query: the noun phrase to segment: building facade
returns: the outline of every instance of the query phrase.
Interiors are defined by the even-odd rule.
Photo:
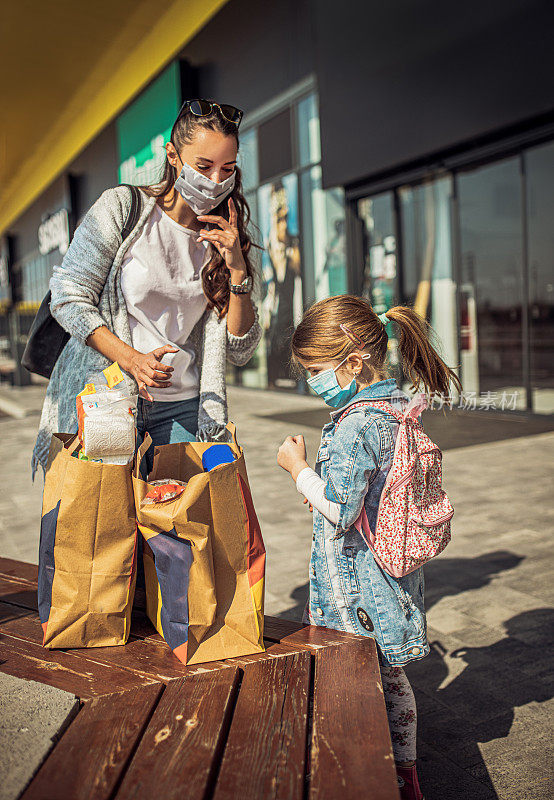
[[[252,212],[252,236],[259,244],[259,306],[264,332],[263,342],[248,366],[230,371],[229,379],[245,386],[304,391],[306,386],[289,369],[289,336],[306,306],[323,297],[350,291],[367,297],[379,314],[398,302],[413,305],[437,331],[445,360],[459,369],[465,393],[454,402],[464,406],[541,413],[554,413],[554,102],[548,80],[554,61],[548,36],[553,14],[547,2],[470,2],[462,8],[432,0],[424,5],[394,0],[378,8],[352,0],[338,10],[330,0],[283,0],[270,6],[249,0],[229,0],[195,37],[4,234],[0,254],[0,349],[15,365],[15,381],[27,379],[17,363],[34,312],[46,292],[52,265],[58,263],[79,220],[104,189],[118,183],[154,183],[164,156],[163,146],[183,98],[210,97],[244,108],[239,157],[246,196]],[[388,344],[391,371],[402,379],[393,326]]]

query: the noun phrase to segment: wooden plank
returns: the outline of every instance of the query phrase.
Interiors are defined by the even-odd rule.
[[[43,630],[36,610],[15,605],[10,603],[0,602],[0,633],[4,636],[8,635],[14,637],[40,645],[42,645],[43,637]]]
[[[289,620],[270,616],[264,616],[264,638],[273,641],[281,641],[281,639],[298,631],[306,627],[304,624]]]
[[[163,687],[158,684],[142,687],[140,692],[132,691],[96,698],[85,704],[22,796],[21,800],[68,800],[105,800],[111,796],[124,770],[157,702]]]
[[[238,683],[238,669],[203,674],[173,682],[167,687],[143,737],[116,796],[117,800],[157,797],[167,800],[180,800],[184,798],[202,798],[208,796],[224,743]]]
[[[395,769],[375,643],[369,639],[319,651],[315,657],[314,716],[311,752],[311,779],[309,793],[310,800],[335,800],[340,797],[350,800],[399,800]]]
[[[147,685],[156,681],[149,678],[144,678],[129,671],[91,662],[65,651],[59,650],[48,650],[39,645],[3,634],[0,640],[0,672],[51,685],[72,693],[81,698],[87,698]]]
[[[21,581],[32,583],[36,585],[38,581],[38,565],[3,557],[0,557],[0,575],[17,579]]]
[[[92,669],[97,665],[127,670],[139,677],[165,682],[202,672],[226,668],[223,662],[210,662],[206,664],[189,666],[182,664],[174,655],[168,646],[161,638],[157,641],[133,639],[123,646],[71,649],[63,651],[90,664]],[[42,645],[43,634],[38,615],[33,611],[8,604],[0,603],[0,633],[20,640],[20,647],[24,648],[24,642]]]
[[[331,647],[342,646],[347,643],[363,642],[367,637],[362,636],[320,626],[309,625],[285,637],[280,640],[282,644],[293,645],[301,649],[306,649],[315,652],[322,648]]]
[[[245,666],[243,679],[214,794],[214,800],[260,800],[301,800],[304,790],[308,704],[311,655],[305,651],[293,655],[262,661]]]
[[[154,642],[146,640],[130,640],[126,645],[117,647],[91,648],[86,650],[70,651],[79,657],[87,660],[87,662],[111,666],[127,670],[137,675],[166,683],[188,676],[227,669],[225,662],[216,661],[188,666],[179,661],[164,641]]]
[[[0,601],[7,602],[27,608],[37,610],[38,599],[37,594],[37,587],[27,582],[7,578],[0,575]]]
[[[265,652],[244,656],[235,657],[226,659],[223,663],[229,666],[242,666],[272,658],[280,658],[284,656],[289,656],[299,652],[299,646],[278,642],[267,642]]]

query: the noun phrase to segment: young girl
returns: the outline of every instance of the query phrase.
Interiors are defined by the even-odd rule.
[[[341,295],[318,302],[307,311],[292,338],[293,359],[309,373],[308,384],[332,408],[331,421],[324,426],[315,471],[308,466],[303,436],[288,437],[278,452],[278,464],[288,472],[314,511],[309,600],[306,614],[310,623],[374,637],[377,643],[387,711],[402,800],[422,800],[416,769],[416,708],[413,692],[402,666],[429,653],[423,595],[423,573],[420,569],[396,580],[379,567],[355,525],[364,505],[370,526],[374,531],[380,496],[392,462],[398,423],[391,414],[372,408],[366,401],[383,400],[402,411],[410,400],[386,374],[387,333],[385,324],[390,321],[396,325],[404,371],[416,388],[422,387],[430,394],[448,396],[451,381],[461,390],[458,378],[430,345],[427,325],[411,308],[398,306],[377,317],[368,302],[355,296]]]

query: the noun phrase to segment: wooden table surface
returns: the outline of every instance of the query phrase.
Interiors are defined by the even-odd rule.
[[[106,800],[127,798],[245,800],[320,798],[324,800],[398,800],[394,765],[375,645],[372,639],[265,616],[266,653],[187,667],[180,663],[146,618],[137,594],[130,639],[126,646],[67,650],[48,650],[42,647],[42,631],[37,612],[37,566],[0,557],[0,672],[51,685],[75,694],[81,700],[79,710],[23,794],[23,800]]]

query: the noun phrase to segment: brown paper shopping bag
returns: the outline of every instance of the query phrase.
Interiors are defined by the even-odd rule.
[[[39,614],[44,633],[44,645],[49,648],[89,647],[124,644],[129,637],[130,619],[136,577],[136,542],[137,534],[131,474],[132,466],[112,465],[80,460],[72,455],[79,447],[78,437],[66,434],[54,434],[45,479],[39,555],[39,579],[38,588]]]
[[[265,567],[265,550],[257,518],[252,503],[242,448],[235,442],[233,425],[231,448],[237,459],[205,473],[202,466],[202,454],[211,444],[196,442],[156,446],[151,480],[171,479],[187,482],[184,491],[173,500],[146,505],[143,500],[151,487],[139,477],[140,462],[151,441],[147,436],[137,455],[133,478],[138,525],[144,540],[144,563],[148,616],[181,661],[191,664],[250,654],[263,651],[263,598]]]

